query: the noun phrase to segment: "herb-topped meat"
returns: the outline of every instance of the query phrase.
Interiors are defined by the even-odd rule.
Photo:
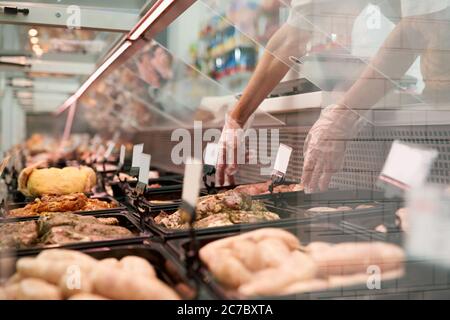
[[[17,222],[0,225],[0,249],[29,247],[42,245],[55,244],[64,244],[77,242],[109,240],[133,236],[132,232],[124,227],[118,226],[119,222],[116,218],[96,218],[92,216],[86,216],[69,213],[49,213],[42,216],[37,221]]]
[[[234,190],[232,190],[215,195],[209,195],[200,198],[196,208],[196,221],[193,227],[200,228],[205,228],[232,225],[242,223],[254,223],[267,221],[278,220],[279,216],[276,214],[268,211],[262,202],[254,200],[247,194],[238,192]],[[188,224],[183,221],[181,213],[179,210],[171,214],[162,211],[155,219],[156,223],[170,229],[183,229],[188,228]]]

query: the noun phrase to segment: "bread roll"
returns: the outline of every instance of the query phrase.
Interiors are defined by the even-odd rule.
[[[234,242],[230,252],[232,254],[239,260],[240,260],[247,269],[251,271],[256,271],[262,269],[264,266],[263,257],[264,253],[260,252],[256,243],[252,241],[245,239],[239,242]]]
[[[259,242],[258,241],[257,250],[261,253],[261,257],[263,268],[270,268],[277,267],[283,265],[290,256],[291,253],[289,249],[286,244],[279,239],[275,238],[271,239],[265,239]]]
[[[26,278],[27,277],[42,279],[52,284],[59,285],[62,277],[68,272],[73,269],[75,273],[78,269],[81,272],[90,272],[95,264],[85,261],[65,260],[37,259],[28,257],[18,260],[17,265],[17,272]]]
[[[62,169],[56,168],[41,169],[33,168],[27,168],[22,171],[19,177],[19,189],[25,196],[41,196],[47,194],[58,195],[62,195],[74,193],[87,193],[96,185],[96,176],[94,170],[88,167],[80,166],[82,167],[66,167]]]
[[[80,293],[70,297],[68,300],[108,300],[108,299],[99,295],[88,293]]]
[[[232,255],[225,254],[227,255],[221,255],[220,258],[209,261],[208,266],[211,271],[218,280],[224,285],[230,288],[236,288],[250,280],[252,276],[249,270],[236,258]]]
[[[150,278],[154,278],[156,277],[156,273],[154,269],[147,260],[144,259],[140,257],[134,256],[128,256],[121,259],[119,264],[121,268],[130,273],[131,274],[137,274]]]
[[[82,261],[82,263],[89,263],[94,264],[98,262],[97,260],[88,255],[78,251],[62,249],[52,249],[48,250],[45,250],[38,254],[37,259],[40,260],[46,259],[47,260],[55,260],[60,261],[64,260],[77,261]]]
[[[309,280],[301,280],[289,285],[281,290],[280,294],[284,295],[288,295],[305,293],[323,291],[327,290],[329,286],[329,284],[327,280],[319,279],[313,279]]]
[[[57,287],[46,282],[40,279],[29,278],[22,280],[19,284],[19,289],[17,299],[20,300],[62,300],[62,295],[60,291]]]
[[[251,280],[240,286],[238,291],[245,296],[254,296],[277,295],[281,293],[286,286],[295,282],[313,279],[316,273],[316,266],[312,259],[305,254],[299,251],[293,251],[284,264],[277,268],[272,268],[261,271],[252,276]]]
[[[330,246],[328,249],[314,250],[309,251],[310,255],[317,264],[319,268],[319,273],[323,278],[332,275],[345,275],[359,273],[366,273],[369,266],[378,266],[383,271],[398,269],[402,267],[402,263],[404,259],[404,252],[400,247],[390,244],[379,242],[365,242],[360,243],[342,243]]]
[[[78,273],[71,273],[67,272],[60,278],[59,287],[64,297],[67,298],[79,294],[85,294],[93,292],[93,283],[91,275],[91,272],[87,271],[81,271]]]
[[[95,269],[92,275],[94,285],[94,289],[96,293],[107,298],[117,300],[175,300],[179,299],[177,293],[157,278],[149,278],[139,275],[130,273],[124,270],[117,269],[111,270],[105,267],[101,267]]]
[[[19,295],[20,285],[19,283],[15,283],[6,286],[2,288],[0,288],[0,300],[17,300]]]

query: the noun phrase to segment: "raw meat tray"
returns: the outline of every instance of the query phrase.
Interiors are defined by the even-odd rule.
[[[126,209],[124,205],[123,205],[112,197],[108,196],[92,196],[94,197],[90,197],[90,199],[96,199],[101,201],[105,201],[109,203],[115,203],[118,207],[105,209],[86,211],[75,211],[72,213],[81,214],[93,214],[100,213],[109,212],[112,210],[124,210]],[[29,200],[31,201],[14,203],[9,203],[5,206],[7,211],[15,209],[24,207],[28,204],[34,201],[34,199]],[[0,219],[3,218],[8,218],[8,217],[4,215],[0,215]],[[31,217],[33,216],[28,216]],[[37,217],[39,216],[34,216]]]
[[[142,243],[144,240],[149,238],[148,232],[142,228],[137,220],[128,211],[124,210],[111,209],[111,210],[100,213],[86,213],[85,216],[92,216],[98,218],[115,218],[119,220],[118,226],[124,227],[133,233],[133,237],[126,237],[118,239],[96,241],[76,242],[65,244],[37,245],[28,247],[13,249],[15,248],[0,249],[0,255],[4,255],[23,256],[36,254],[46,249],[54,248],[82,249],[114,246],[124,244],[135,244]],[[38,217],[30,217],[28,218],[8,218],[0,220],[0,225],[8,223],[14,223],[28,221],[38,220]]]
[[[401,278],[381,282],[381,289],[369,290],[365,284],[334,288],[323,291],[302,293],[291,295],[277,296],[251,297],[251,299],[265,299],[269,300],[280,299],[369,299],[420,299],[425,297],[438,299],[445,298],[450,298],[450,270],[442,268],[428,261],[414,260],[409,259],[405,264],[405,273]],[[346,230],[336,225],[324,223],[313,223],[305,221],[292,225],[278,226],[296,235],[304,246],[313,241],[335,243],[373,241],[381,241],[376,233],[366,232],[359,230]],[[212,295],[218,296],[222,299],[238,299],[243,297],[224,288],[215,278],[206,267],[202,264],[198,273],[199,280],[210,290]],[[173,239],[168,242],[168,246],[182,262],[185,258],[184,254],[189,247],[190,239]],[[209,243],[226,237],[238,235],[238,232],[231,232],[227,234],[205,235],[198,235],[197,240],[200,248]]]

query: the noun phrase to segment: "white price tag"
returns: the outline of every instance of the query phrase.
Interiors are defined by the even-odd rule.
[[[199,194],[201,186],[201,179],[203,170],[203,166],[200,160],[193,158],[188,158],[186,162],[185,169],[183,184],[182,199],[188,204],[195,208]]]
[[[207,165],[213,166],[215,167],[217,163],[219,152],[219,144],[215,143],[208,143],[205,149],[204,156],[204,163]]]
[[[284,144],[280,144],[275,161],[274,167],[274,171],[277,172],[284,174],[282,175],[286,174],[290,159],[292,152],[292,148]]]
[[[434,161],[438,155],[438,151],[431,149],[426,149],[406,144],[399,141],[394,141],[382,171],[379,177],[380,180],[404,190],[414,187],[422,186],[426,181],[426,180]]]
[[[110,141],[111,142],[108,142],[106,151],[104,155],[105,160],[106,159],[110,157],[114,149],[116,144],[114,142]]]
[[[100,160],[105,153],[106,149],[104,145],[100,145],[94,157],[94,161],[96,161]]]
[[[120,149],[119,164],[120,167],[124,165],[125,159],[125,157],[126,149],[124,145],[121,145]]]
[[[134,145],[133,148],[132,159],[132,163],[131,167],[139,167],[139,156],[142,152],[143,153],[144,144],[137,144],[139,145]]]
[[[150,168],[151,157],[152,156],[147,154],[141,153],[139,156],[139,170],[138,181],[146,185],[148,184],[148,180]]]

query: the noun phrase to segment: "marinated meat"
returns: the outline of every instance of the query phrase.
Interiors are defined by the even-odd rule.
[[[244,211],[234,211],[229,213],[229,219],[233,224],[248,223],[257,223],[267,221],[279,220],[279,216],[276,214],[271,212],[265,211],[250,211],[252,212]]]
[[[85,216],[68,213],[52,213],[40,217],[38,221],[17,222],[0,225],[0,249],[29,247],[38,245],[49,244],[63,244],[82,241],[90,241],[109,240],[128,237],[133,235],[131,231],[118,225],[118,220],[115,218],[97,218],[90,216]]]
[[[38,224],[34,221],[26,221],[24,222],[8,223],[0,225],[0,249],[17,248],[21,248],[30,246],[35,244],[38,240]]]
[[[267,221],[278,220],[279,216],[268,211],[262,202],[251,199],[249,195],[238,192],[234,190],[231,190],[220,194],[201,197],[196,208],[196,221],[193,226],[196,228],[203,228],[223,226],[244,223],[255,223]],[[179,210],[171,214],[163,211],[155,218],[155,222],[169,229],[184,229],[188,228],[188,224],[183,219]]]
[[[233,190],[244,193],[252,196],[264,194],[269,194],[269,188],[271,181],[266,182],[253,184],[249,184],[238,186]],[[299,184],[291,184],[287,185],[280,185],[275,187],[273,191],[275,193],[293,192],[298,191],[302,191],[303,187]]]
[[[81,209],[78,211],[91,211],[108,209],[115,208],[116,206],[116,204],[112,202],[103,201],[98,199],[88,199],[86,205]]]
[[[81,223],[74,226],[68,226],[70,225],[53,227],[43,238],[43,244],[64,244],[76,242],[97,241],[109,240],[131,236],[132,234],[128,229],[118,226],[113,226],[98,224],[91,224]]]
[[[211,214],[217,213],[225,211],[236,210],[250,210],[252,207],[252,199],[246,194],[231,190],[226,192],[215,195],[204,196],[200,198],[197,204],[196,209],[197,218],[200,219]]]
[[[50,195],[45,195],[40,198],[35,199],[35,201],[26,205],[25,207],[9,211],[7,215],[11,217],[23,217],[40,215],[47,212],[64,212],[85,211],[89,211],[113,208],[115,207],[115,203],[110,203],[96,199],[90,199],[82,193],[76,193],[74,194],[58,196]]]
[[[118,224],[116,219],[100,219],[90,216],[84,216],[68,213],[61,213],[43,217],[40,220],[40,232],[43,236],[43,243],[48,244],[61,244],[82,241],[90,241],[109,240],[131,236],[132,234],[128,229],[110,224]]]

